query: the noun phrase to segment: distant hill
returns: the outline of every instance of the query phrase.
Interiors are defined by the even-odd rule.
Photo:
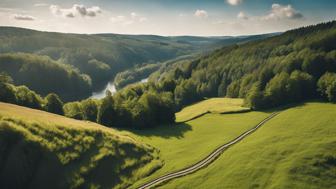
[[[63,64],[71,65],[74,69],[78,69],[79,73],[88,75],[91,81],[91,89],[74,98],[80,99],[84,96],[88,97],[94,89],[98,89],[106,85],[106,82],[113,80],[116,73],[132,68],[137,65],[159,63],[181,56],[197,53],[207,52],[220,47],[252,40],[253,36],[249,38],[227,37],[195,37],[191,36],[169,37],[150,35],[131,35],[109,34],[94,34],[90,35],[84,34],[73,34],[49,32],[44,32],[27,29],[11,27],[0,27],[0,54],[9,53],[22,53],[47,56],[54,61]],[[55,92],[66,100],[73,100],[69,97],[73,93],[66,89],[62,91],[47,89],[47,92]],[[40,91],[32,85],[30,85],[31,81],[27,81],[27,83],[18,82],[18,84],[24,84],[40,93],[45,93],[45,91]],[[17,73],[11,73],[15,83],[18,81]],[[6,60],[0,58],[0,67],[6,64]],[[41,76],[38,80],[44,80]],[[262,37],[269,37],[267,34]],[[261,36],[256,36],[257,40]],[[11,55],[16,57],[16,54]]]

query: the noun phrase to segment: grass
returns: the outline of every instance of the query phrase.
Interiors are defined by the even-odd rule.
[[[120,132],[89,122],[78,121],[61,116],[14,105],[4,103],[0,103],[0,185],[5,188],[125,188],[137,180],[146,176],[162,166],[162,161],[159,159],[157,150],[120,133]]]
[[[176,113],[176,121],[179,122],[183,122],[191,120],[203,115],[207,113],[236,113],[246,111],[250,110],[248,109],[250,108],[243,107],[243,99],[241,99],[235,98],[237,99],[229,98],[212,98],[200,102],[190,106],[188,106],[181,110],[180,112]]]
[[[146,178],[141,180],[133,185],[132,188],[140,185],[159,176],[166,174],[172,171],[175,171],[195,163],[202,159],[214,149],[219,146],[233,139],[245,131],[254,126],[269,115],[271,113],[265,112],[245,112],[247,113],[233,114],[207,114],[197,119],[181,124],[155,128],[151,130],[141,131],[134,131],[133,136],[138,140],[151,145],[160,150],[160,157],[164,162],[164,166],[153,174]]]
[[[308,103],[286,110],[271,120],[253,134],[223,153],[219,159],[205,169],[203,169],[193,174],[170,182],[159,188],[276,188],[280,189],[291,188],[299,188],[324,189],[335,188],[336,184],[336,105],[332,104],[313,102],[315,103]]]

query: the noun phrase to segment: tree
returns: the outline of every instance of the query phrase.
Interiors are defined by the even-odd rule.
[[[13,85],[6,83],[4,83],[0,82],[0,101],[4,102],[15,103],[16,103],[15,88]]]
[[[98,109],[96,101],[92,99],[87,99],[81,102],[81,104],[82,110],[84,115],[84,119],[87,120],[95,122],[97,121],[97,117]]]
[[[291,99],[293,101],[299,101],[305,99],[312,98],[315,93],[315,82],[313,78],[310,74],[306,73],[296,70],[297,71],[293,71],[290,76],[287,87],[288,95]]]
[[[63,107],[63,103],[60,98],[59,98],[57,94],[53,93],[49,93],[45,98],[46,101],[45,110],[49,112],[57,114],[64,115]]]
[[[275,106],[283,104],[287,102],[288,102],[288,98],[287,87],[289,80],[289,74],[285,72],[281,72],[281,73],[274,76],[266,86],[265,91],[265,97],[270,100],[271,106]]]
[[[257,83],[254,83],[248,93],[246,98],[245,99],[245,104],[253,109],[258,110],[256,109],[261,109],[267,107],[267,103],[263,93],[261,89],[262,84],[259,82],[255,82]]]
[[[18,86],[20,87],[16,87],[16,90],[17,104],[28,107],[37,109],[41,109],[42,107],[42,101],[43,101],[41,97],[33,91],[31,91],[28,87],[24,86]]]
[[[334,102],[336,102],[336,89],[335,91],[336,85],[336,73],[334,73],[326,72],[318,81],[318,91],[320,92],[321,96],[325,98],[329,101]]]
[[[82,108],[81,104],[78,102],[69,102],[71,103],[67,103],[63,106],[64,114],[67,118],[68,117],[75,119],[81,120],[85,119],[85,118]]]
[[[114,101],[112,96],[110,95],[109,95],[102,99],[101,104],[98,111],[97,118],[97,122],[103,125],[108,126],[115,126],[114,123],[115,123],[114,120],[117,119],[116,116],[117,115],[116,111],[114,107]]]

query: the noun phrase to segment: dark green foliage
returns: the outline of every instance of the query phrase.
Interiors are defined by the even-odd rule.
[[[23,106],[32,108],[37,109],[42,109],[43,99],[37,94],[36,93],[25,86],[18,86],[20,87],[16,87],[16,92],[17,104]]]
[[[4,54],[0,55],[0,69],[6,72],[13,78],[16,85],[25,85],[33,90],[38,92],[39,94],[46,95],[51,92],[57,93],[63,98],[61,99],[71,100],[75,99],[79,97],[85,97],[91,95],[91,79],[86,75],[80,74],[77,70],[70,66],[56,62],[45,56],[39,56],[30,54],[18,53],[12,54]]]
[[[96,100],[91,99],[87,99],[82,101],[76,102],[71,102],[64,104],[63,108],[64,112],[64,115],[71,118],[82,120],[86,120],[90,121],[95,122],[97,121],[98,107]]]
[[[86,99],[86,100],[81,101],[81,106],[83,113],[85,121],[86,120],[93,121],[91,122],[96,122],[97,120],[98,109],[97,102],[94,100],[90,99]]]
[[[16,103],[17,99],[16,101],[15,88],[12,84],[6,83],[0,82],[0,101],[4,102],[15,103]]]
[[[85,118],[82,108],[81,104],[78,102],[71,102],[64,104],[63,108],[64,112],[64,115],[70,118],[81,120],[84,120]]]
[[[103,125],[110,126],[115,126],[115,120],[117,120],[117,114],[115,110],[114,101],[111,95],[109,95],[107,96],[101,100],[101,104],[98,111],[97,118],[97,122]]]
[[[329,73],[327,72],[319,79],[318,84],[318,90],[324,98],[325,98],[329,101],[334,102],[336,102],[336,73]]]
[[[118,73],[114,79],[114,83],[117,89],[120,89],[126,86],[126,85],[140,81],[142,79],[147,78],[150,74],[159,69],[161,65],[159,64],[149,64],[142,66],[127,70],[123,72]]]
[[[45,107],[44,107],[46,111],[57,114],[62,115],[64,114],[63,107],[63,103],[58,96],[54,93],[49,93],[45,98],[46,103]]]
[[[175,106],[173,98],[173,94],[169,92],[159,92],[161,93],[154,92],[159,90],[158,88],[150,83],[146,84],[129,86],[123,89],[114,95],[108,95],[99,102],[97,120],[97,122],[107,126],[118,127],[142,129],[157,126],[163,124],[173,123],[175,120]]]
[[[179,108],[204,98],[208,98],[216,96],[224,96],[245,98],[247,104],[256,109],[271,107],[293,102],[297,102],[311,98],[318,98],[316,82],[325,72],[336,72],[336,50],[335,46],[336,42],[336,21],[329,22],[297,29],[286,32],[281,35],[258,41],[222,48],[202,57],[197,60],[189,61],[171,66],[166,68],[164,72],[161,70],[159,75],[155,73],[158,85],[162,85],[167,81],[176,81],[174,93],[175,99],[175,103]],[[334,84],[330,83],[329,88],[320,86],[320,92],[329,100],[333,99]]]
[[[245,99],[245,104],[253,109],[258,109],[267,107],[269,102],[267,100],[264,96],[263,92],[261,88],[262,84],[259,82],[257,82],[253,84],[247,95]]]

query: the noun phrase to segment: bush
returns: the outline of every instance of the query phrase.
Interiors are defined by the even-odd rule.
[[[114,119],[116,119],[116,112],[114,108],[114,101],[111,95],[109,95],[102,99],[101,104],[98,111],[97,118],[97,122],[103,125],[108,126],[114,126]]]
[[[49,93],[45,98],[46,103],[45,107],[44,107],[46,111],[57,114],[62,115],[64,115],[63,107],[63,103],[58,96],[54,93]]]
[[[318,91],[320,92],[321,96],[328,100],[328,101],[332,102],[336,102],[336,73],[332,73],[326,72],[318,81]]]

